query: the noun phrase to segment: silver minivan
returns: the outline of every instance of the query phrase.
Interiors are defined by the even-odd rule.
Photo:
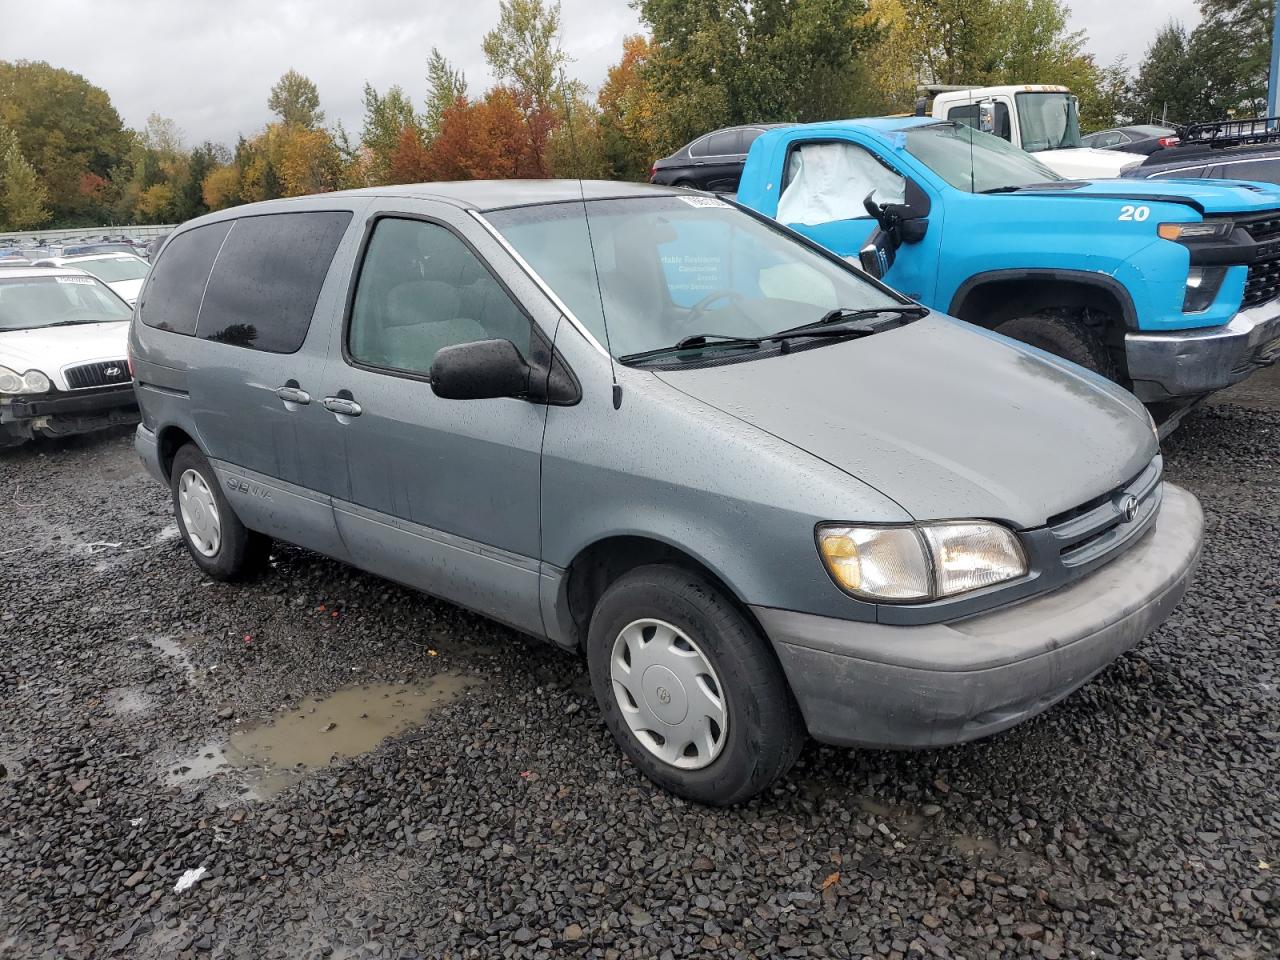
[[[1158,439],[1145,409],[1125,391],[1074,365],[912,303],[810,241],[725,200],[684,190],[616,183],[503,181],[389,187],[248,205],[193,220],[168,238],[142,291],[129,338],[142,421],[136,447],[151,472],[170,487],[184,543],[205,574],[228,580],[258,570],[276,537],[470,608],[585,657],[604,721],[637,767],[663,787],[701,803],[732,804],[756,794],[788,770],[808,735],[835,744],[909,749],[954,744],[1001,731],[1065,698],[1163,621],[1183,595],[1199,554],[1204,520],[1195,497],[1163,480]]]

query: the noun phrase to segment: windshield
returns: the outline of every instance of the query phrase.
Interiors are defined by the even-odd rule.
[[[1032,93],[1016,93],[1016,101],[1023,149],[1028,152],[1082,147],[1076,98],[1068,93]]]
[[[937,123],[906,130],[907,150],[956,189],[979,193],[1010,189],[1064,179],[1029,154],[1000,138],[957,123]]]
[[[601,344],[607,344],[616,357],[626,357],[671,345],[696,334],[757,338],[821,320],[835,309],[901,308],[902,302],[796,240],[717,198],[661,195],[652,197],[588,201],[590,239],[581,202],[547,204],[491,212],[485,216]]]
[[[108,283],[141,279],[146,276],[150,265],[138,258],[126,257],[75,261],[65,265],[69,267],[85,271]]]
[[[88,276],[0,277],[0,332],[37,328],[68,324],[128,321],[132,311],[122,300],[97,280]]]

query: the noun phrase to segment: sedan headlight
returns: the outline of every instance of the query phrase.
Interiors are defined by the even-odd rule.
[[[857,598],[879,602],[922,602],[953,596],[1024,576],[1028,571],[1027,559],[1014,532],[998,524],[978,520],[901,526],[862,526],[824,523],[817,528],[818,548],[828,571],[839,587]]]
[[[51,389],[51,383],[48,377],[41,371],[32,369],[20,374],[6,367],[0,366],[0,394],[9,394],[16,395],[45,393]]]

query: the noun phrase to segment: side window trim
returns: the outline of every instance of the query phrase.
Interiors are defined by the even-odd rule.
[[[344,303],[340,342],[341,355],[344,362],[349,367],[383,375],[430,383],[429,373],[376,364],[354,357],[349,348],[352,317],[360,280],[368,253],[379,222],[386,220],[413,221],[433,225],[444,229],[460,242],[490,276],[530,326],[529,341],[520,350],[528,361],[534,338],[541,333],[536,322],[523,303],[513,293],[487,260],[463,234],[450,223],[431,215],[407,211],[379,210],[366,217],[365,229],[355,260]]]
[[[228,239],[234,231],[241,218],[233,219],[217,250],[211,263],[209,272],[206,276],[196,312],[196,321],[192,336],[198,338],[198,332],[200,328],[200,316],[203,310],[206,296],[213,273]]]

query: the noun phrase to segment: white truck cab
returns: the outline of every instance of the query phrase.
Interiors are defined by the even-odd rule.
[[[1095,179],[1116,177],[1129,168],[1138,165],[1144,159],[1136,154],[1082,147],[1079,125],[1078,100],[1066,86],[1038,84],[977,87],[928,85],[917,88],[921,95],[916,104],[916,115],[961,122],[1001,137],[1030,153],[1055,172],[1070,179]]]

